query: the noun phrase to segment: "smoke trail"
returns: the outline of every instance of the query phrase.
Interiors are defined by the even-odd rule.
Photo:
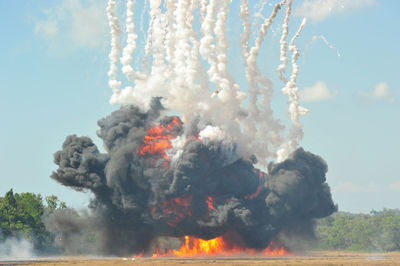
[[[262,13],[268,3],[268,0],[262,0],[264,1],[259,1],[259,3],[255,5],[255,8],[258,8],[256,12],[255,11],[255,16],[258,17],[258,16],[262,16]],[[269,6],[272,6],[271,2],[270,4],[269,2]]]
[[[175,22],[175,18],[174,14],[176,6],[172,1],[168,1],[166,2],[167,8],[166,14],[168,23],[167,26],[167,31],[164,43],[165,47],[166,55],[166,61],[170,64],[172,64],[172,52],[175,46],[174,43],[175,37],[174,39],[175,33],[175,28],[174,26]]]
[[[147,7],[149,2],[149,0],[145,0],[143,6],[142,12],[140,16],[140,22],[141,20],[140,27],[140,32],[144,37],[145,33],[145,24],[142,22],[146,21],[144,19],[146,12],[146,8],[144,7]]]
[[[207,7],[207,0],[200,0],[200,20],[201,18],[200,22],[203,23],[205,15],[205,14]]]
[[[287,82],[286,78],[283,76],[283,72],[287,69],[286,68],[288,61],[286,54],[287,49],[286,46],[287,45],[286,40],[288,33],[288,24],[291,12],[291,8],[293,1],[294,0],[290,0],[287,4],[286,15],[285,14],[284,22],[282,26],[282,33],[280,41],[280,59],[281,63],[277,68],[276,70],[278,74],[278,76],[285,85]]]
[[[199,53],[200,42],[197,35],[194,31],[192,27],[194,20],[193,12],[196,6],[190,1],[185,0],[177,3],[174,12],[174,24],[171,26],[174,28],[171,37],[172,42],[171,48],[172,52],[170,77],[170,85],[167,98],[168,102],[167,106],[179,111],[183,116],[183,120],[188,119],[190,113],[196,112],[201,104],[205,105],[202,99],[206,98],[204,93],[208,90],[208,85],[206,81],[204,70],[201,65],[199,57]],[[198,82],[203,86],[199,86]],[[196,101],[193,100],[197,97]]]
[[[275,5],[271,14],[268,19],[266,19],[262,25],[255,42],[255,45],[251,48],[250,52],[249,57],[247,60],[247,65],[252,66],[256,64],[256,59],[267,32],[267,31],[274,21],[279,9],[283,6],[286,1],[287,0],[283,0],[283,1]]]
[[[115,7],[116,3],[115,0],[109,0],[107,7],[107,15],[111,32],[111,50],[109,55],[110,63],[110,69],[108,73],[109,81],[109,85],[113,92],[113,93],[118,94],[120,91],[121,82],[117,80],[118,66],[118,60],[120,53],[121,48],[120,41],[120,29],[118,19],[115,14]]]
[[[289,49],[292,53],[292,57],[291,61],[292,67],[292,73],[290,79],[282,90],[283,93],[288,96],[289,102],[289,107],[288,109],[293,126],[290,133],[290,142],[284,146],[281,150],[278,151],[278,161],[284,160],[298,145],[300,141],[303,137],[303,133],[302,126],[299,120],[299,116],[306,115],[308,112],[308,110],[301,106],[298,101],[298,89],[296,83],[297,78],[298,74],[298,69],[297,60],[299,56],[299,52],[298,48],[294,44],[295,40],[298,38],[306,22],[306,18],[304,18],[298,30],[291,40],[289,45]]]
[[[254,45],[250,50],[248,57],[246,60],[246,78],[248,82],[249,102],[248,115],[245,120],[244,127],[248,134],[255,136],[254,140],[257,140],[261,138],[269,137],[267,141],[263,144],[265,148],[260,151],[260,143],[256,141],[252,141],[250,150],[255,151],[260,159],[260,162],[265,163],[264,159],[275,155],[270,151],[275,149],[283,143],[280,132],[283,128],[279,121],[274,119],[272,110],[270,105],[270,101],[272,93],[272,85],[270,81],[267,77],[263,77],[257,66],[257,58],[268,29],[272,24],[279,10],[285,2],[284,0],[275,5],[268,19],[265,20],[259,31]],[[259,100],[259,96],[261,93],[261,99]],[[258,106],[258,99],[260,103]],[[259,86],[261,84],[261,89]]]
[[[329,43],[329,42],[326,38],[326,37],[322,35],[317,35],[319,36],[314,35],[311,42],[313,42],[317,40],[317,39],[321,39],[326,45],[329,48],[335,51],[336,51],[338,57],[342,56],[341,55],[339,51],[336,47]]]
[[[214,40],[212,33],[212,29],[214,28],[215,22],[214,17],[215,17],[217,1],[215,0],[210,0],[206,10],[206,15],[202,24],[201,25],[201,30],[203,37],[201,38],[199,50],[202,57],[207,60],[210,65],[208,72],[209,76],[211,82],[215,82],[216,78],[218,78],[214,75],[216,68],[217,70],[216,64],[216,60],[213,56],[213,52],[215,47],[213,44]]]
[[[154,13],[152,14],[148,14],[150,15],[150,19],[148,28],[147,33],[147,38],[144,49],[144,55],[142,59],[142,68],[144,73],[148,74],[149,70],[150,50],[152,46],[152,42],[153,38],[152,38],[154,26],[154,22],[155,18]],[[153,8],[152,4],[150,8],[150,13],[152,12]]]
[[[159,69],[163,69],[164,63],[164,49],[163,44],[165,37],[165,29],[164,31],[165,23],[165,18],[161,11],[159,5],[153,4],[150,10],[150,17],[154,17],[153,26],[152,42],[152,51],[151,49],[153,59],[152,70],[152,75],[159,73],[153,73],[153,71],[159,71]]]
[[[219,5],[219,9],[217,13],[217,19],[215,25],[214,31],[216,38],[216,50],[215,50],[217,62],[217,69],[223,78],[225,78],[229,75],[226,71],[227,63],[227,53],[228,43],[226,37],[226,23],[228,16],[228,1],[222,1]],[[228,89],[230,88],[225,88]]]
[[[290,80],[290,86],[294,86],[296,83],[297,78],[298,74],[298,67],[297,63],[296,63],[299,56],[299,51],[297,47],[296,47],[294,43],[295,41],[299,36],[301,32],[304,27],[306,22],[306,18],[303,18],[302,22],[298,30],[294,36],[292,38],[289,45],[289,49],[292,53],[292,74]]]
[[[127,42],[122,52],[122,56],[120,59],[122,66],[121,70],[128,80],[133,81],[136,79],[145,79],[141,74],[134,71],[131,65],[132,61],[132,56],[136,48],[136,43],[137,35],[134,30],[134,0],[128,0],[127,3],[126,22]]]
[[[242,4],[240,7],[240,15],[243,21],[243,32],[241,35],[240,43],[242,56],[245,61],[247,60],[249,49],[249,41],[251,34],[250,30],[249,13],[248,0],[242,0]]]
[[[189,38],[190,29],[188,29],[188,24],[191,25],[190,17],[188,19],[188,10],[190,10],[190,0],[183,0],[178,2],[175,12],[176,20],[176,40],[177,38],[176,45],[174,52],[174,69],[175,73],[182,73],[179,75],[175,75],[175,82],[178,87],[183,87],[186,82],[189,84],[193,84],[193,78],[191,75],[191,69],[187,69],[190,58],[190,53],[191,49],[190,45],[187,41]],[[189,92],[182,92],[184,96]]]
[[[218,76],[217,85],[219,90],[218,98],[225,107],[226,112],[224,114],[226,120],[234,122],[232,123],[225,123],[224,128],[226,130],[236,136],[240,130],[234,119],[238,117],[239,107],[242,99],[239,91],[239,85],[235,83],[232,77],[227,73],[227,56],[228,42],[226,36],[226,22],[228,17],[229,5],[228,1],[221,1],[219,5],[214,31],[215,37],[216,73],[214,74]]]

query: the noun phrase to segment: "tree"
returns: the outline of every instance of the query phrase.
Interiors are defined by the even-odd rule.
[[[46,229],[43,220],[44,216],[48,215],[60,208],[66,208],[65,203],[60,201],[55,195],[46,197],[47,206],[44,205],[40,194],[28,193],[14,193],[12,189],[9,190],[2,199],[0,197],[0,242],[10,237],[23,237],[31,241],[37,250],[42,250],[52,245],[51,235]]]
[[[13,191],[14,190],[10,189],[1,200],[0,203],[0,227],[1,231],[0,238],[1,239],[3,240],[11,235],[14,230],[16,226],[17,219],[17,215],[16,210],[17,212],[17,206]]]
[[[363,251],[396,251],[400,250],[400,210],[389,210],[385,209],[382,211],[373,211],[369,214],[355,214],[339,212],[317,221],[316,231],[319,242],[319,247],[322,249]]]
[[[57,196],[53,195],[45,197],[45,200],[47,204],[47,208],[46,208],[49,213],[53,213],[56,209],[61,208],[59,209],[64,209],[67,207],[65,203],[65,202],[59,200]]]

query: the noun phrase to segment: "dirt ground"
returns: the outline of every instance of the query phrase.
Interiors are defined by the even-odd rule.
[[[78,257],[48,258],[39,258],[33,261],[0,262],[0,265],[30,265],[37,266],[41,265],[48,266],[58,266],[67,265],[80,266],[97,265],[101,266],[116,265],[140,265],[144,266],[153,265],[216,265],[220,266],[237,265],[275,265],[279,266],[298,265],[400,265],[400,252],[390,253],[366,253],[344,252],[314,252],[307,255],[296,255],[285,257],[219,257],[176,258],[175,257],[153,258],[100,258]]]

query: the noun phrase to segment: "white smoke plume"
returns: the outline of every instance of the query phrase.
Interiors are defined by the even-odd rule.
[[[118,18],[116,16],[115,12],[115,8],[116,2],[113,0],[109,0],[107,7],[107,15],[109,22],[111,37],[111,50],[109,55],[110,63],[110,68],[108,73],[109,81],[109,85],[112,90],[114,94],[118,94],[121,84],[121,82],[117,80],[118,72],[118,60],[121,48],[120,39],[120,30]]]
[[[134,0],[127,0],[126,29],[126,45],[122,50],[120,44],[121,34],[115,9],[116,0],[109,0],[107,11],[111,33],[111,43],[109,81],[113,94],[110,100],[111,104],[135,104],[145,111],[149,110],[152,97],[162,97],[162,104],[168,109],[180,114],[184,122],[195,120],[201,121],[199,131],[210,125],[217,128],[238,143],[238,149],[243,157],[248,158],[253,155],[257,157],[259,163],[266,165],[272,159],[284,160],[298,145],[303,135],[299,117],[308,111],[298,104],[297,87],[296,82],[298,71],[297,59],[300,53],[293,42],[299,37],[304,21],[287,48],[286,40],[289,34],[289,20],[291,13],[292,0],[283,0],[274,5],[269,16],[263,21],[254,40],[251,39],[252,25],[250,19],[257,14],[249,13],[249,0],[242,0],[238,17],[242,19],[243,28],[239,44],[244,64],[244,76],[247,81],[247,87],[238,85],[238,77],[232,77],[228,71],[228,48],[234,44],[228,43],[227,24],[231,1],[205,0],[181,0],[177,1],[165,0],[154,0],[143,6],[144,12],[148,12],[149,22],[146,35],[142,68],[135,71],[132,62],[138,36],[135,32],[134,17]],[[274,91],[271,80],[259,69],[257,61],[266,58],[258,58],[267,34],[280,10],[286,6],[280,43],[280,57],[281,63],[277,68],[278,77],[284,82],[283,92],[289,98],[289,112],[293,126],[289,135],[285,137],[285,126],[274,116],[271,104]],[[287,51],[292,53],[292,71],[289,81],[283,77],[288,62]],[[120,56],[121,71],[131,83],[119,89],[122,85],[118,78],[118,60]],[[264,0],[261,9],[267,9]]]
[[[283,83],[287,83],[287,80],[283,77],[283,73],[286,69],[288,61],[287,56],[287,44],[286,39],[288,35],[289,31],[289,25],[288,25],[291,12],[291,8],[292,6],[293,0],[289,0],[289,1],[287,5],[286,13],[282,27],[282,33],[280,41],[280,59],[281,63],[276,70],[279,77]]]
[[[201,24],[204,20],[204,18],[206,10],[207,4],[207,0],[200,0],[200,14]]]
[[[298,69],[297,60],[299,56],[299,51],[294,42],[299,36],[306,23],[306,19],[304,18],[298,30],[291,40],[289,45],[289,49],[292,53],[292,57],[291,61],[292,67],[292,74],[289,80],[286,85],[282,90],[283,93],[288,96],[289,102],[289,106],[288,110],[292,122],[292,126],[290,134],[290,141],[284,145],[282,149],[278,151],[278,161],[282,161],[286,159],[288,155],[296,149],[304,135],[302,125],[299,120],[299,117],[307,114],[308,110],[301,106],[300,106],[299,102],[298,89],[296,84],[298,73]]]
[[[133,81],[141,77],[140,73],[135,72],[131,65],[133,56],[132,56],[136,48],[136,40],[138,36],[134,30],[134,0],[128,0],[127,2],[126,25],[127,41],[126,45],[123,50],[122,55],[120,59],[122,67],[122,71],[128,80]]]
[[[249,13],[248,0],[243,0],[240,9],[240,15],[243,21],[243,33],[241,34],[241,38],[240,42],[242,55],[244,59],[245,60],[248,56],[249,49],[248,45],[251,34],[249,18]]]
[[[3,242],[0,243],[0,263],[1,265],[1,261],[6,261],[25,260],[34,259],[35,257],[33,250],[33,245],[28,241],[25,239],[9,238]]]

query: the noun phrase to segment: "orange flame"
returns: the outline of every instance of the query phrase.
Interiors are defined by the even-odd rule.
[[[156,252],[151,257],[160,257],[169,256],[184,257],[207,256],[229,256],[237,254],[246,254],[268,256],[287,256],[291,254],[283,247],[276,248],[272,242],[270,244],[268,247],[260,251],[252,249],[235,246],[233,246],[225,241],[223,236],[218,237],[210,240],[205,240],[191,236],[185,236],[184,241],[179,250],[169,250],[165,253],[161,253],[157,248]]]
[[[260,184],[257,188],[256,192],[250,195],[247,195],[243,197],[246,199],[252,199],[256,198],[259,194],[261,190],[262,186]]]
[[[176,134],[173,131],[176,126],[180,126],[181,123],[178,117],[174,117],[171,122],[166,125],[159,125],[149,128],[146,135],[143,140],[143,143],[140,148],[137,152],[141,155],[149,155],[153,156],[156,155],[160,155],[167,159],[169,158],[165,153],[166,150],[172,148],[171,142],[171,138],[175,138]]]
[[[206,202],[207,206],[209,211],[214,209],[216,208],[212,205],[214,205],[214,201],[213,197],[209,196],[208,195]]]
[[[259,176],[260,183],[255,192],[249,195],[244,196],[245,199],[249,199],[251,200],[257,197],[261,191],[261,190],[264,185],[264,181],[263,181],[265,177],[263,172],[257,169],[254,169],[253,172]]]
[[[144,253],[144,251],[142,251],[138,254],[134,255],[134,257],[143,257]]]

